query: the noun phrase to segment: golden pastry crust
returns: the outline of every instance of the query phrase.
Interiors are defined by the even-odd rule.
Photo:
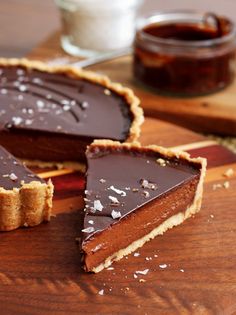
[[[115,149],[120,149],[124,148],[131,149],[137,149],[142,152],[149,151],[151,151],[159,153],[167,158],[178,158],[183,159],[189,162],[200,164],[205,176],[207,161],[206,159],[201,157],[193,158],[190,157],[190,154],[184,151],[166,148],[161,146],[155,145],[142,146],[139,142],[127,143],[121,143],[117,141],[114,141],[106,139],[101,139],[103,140],[95,140],[87,147],[90,149],[94,147],[108,148]]]
[[[143,111],[140,106],[140,100],[136,97],[131,89],[125,87],[118,83],[111,82],[109,78],[105,76],[89,71],[76,68],[71,65],[66,65],[50,66],[45,63],[38,61],[33,61],[26,59],[19,59],[11,58],[13,59],[0,58],[0,65],[5,66],[21,66],[25,67],[29,69],[34,69],[50,73],[59,73],[64,74],[76,79],[84,79],[94,83],[99,84],[110,90],[115,92],[120,95],[124,97],[130,107],[130,110],[133,116],[133,120],[130,128],[129,135],[125,141],[130,142],[137,140],[140,134],[140,127],[144,120]]]
[[[2,187],[0,187],[0,231],[10,231],[23,226],[35,226],[39,224],[43,221],[48,221],[50,220],[52,205],[53,189],[54,191],[53,185],[49,179],[48,183],[42,183],[37,181],[33,181],[29,183],[22,183],[22,186],[19,188],[14,188],[11,190],[6,190]]]

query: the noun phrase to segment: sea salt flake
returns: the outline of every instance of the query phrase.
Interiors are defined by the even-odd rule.
[[[107,270],[114,270],[114,267],[108,267]]]
[[[29,108],[28,110],[28,114],[33,115],[34,112],[33,109]]]
[[[104,94],[109,96],[110,94],[111,96],[111,91],[109,89],[105,89],[104,92]]]
[[[143,194],[145,198],[149,198],[150,197],[150,193],[147,191],[143,191]]]
[[[112,185],[113,186],[111,186],[107,189],[112,190],[118,194],[124,197],[125,195],[126,197],[126,192],[116,188]]]
[[[102,249],[102,244],[98,244],[95,248],[92,249],[92,252],[97,252],[101,247]]]
[[[214,218],[214,215],[212,214],[209,216],[212,218]]]
[[[9,176],[9,178],[13,181],[15,181],[19,178],[13,173],[12,172]]]
[[[21,85],[20,84],[19,89],[21,92],[25,92],[27,90],[27,86],[23,85]]]
[[[149,182],[149,181],[145,179],[141,179],[140,182],[140,183],[142,187],[143,188],[147,189],[156,190],[157,188],[157,184]]]
[[[223,175],[223,176],[228,177],[228,178],[233,176],[234,174],[234,170],[232,168],[228,168],[230,169],[227,169]]]
[[[15,126],[16,126],[22,123],[23,121],[24,120],[20,117],[12,117],[12,121]]]
[[[158,266],[162,269],[163,269],[167,268],[167,264],[161,264]]]
[[[102,211],[103,207],[103,205],[102,205],[100,200],[94,200],[94,210],[97,211]]]
[[[99,295],[104,295],[104,289],[103,289],[99,291],[98,292]]]
[[[39,78],[36,77],[32,79],[32,82],[36,84],[42,84],[42,80]]]
[[[36,104],[38,108],[43,108],[45,105],[43,101],[39,100],[37,100]]]
[[[158,158],[156,161],[159,165],[164,167],[164,165],[165,167],[167,163],[168,162],[161,158]]]
[[[113,219],[116,219],[121,217],[121,212],[113,210],[112,209],[111,215]]]
[[[93,220],[89,220],[88,223],[93,225],[94,223],[94,221]]]
[[[83,228],[82,232],[87,233],[91,233],[95,231],[94,227],[89,227],[84,229]]]
[[[231,186],[230,185],[229,181],[225,181],[223,184],[223,186],[226,190],[227,189]]]
[[[134,275],[133,275],[135,279],[138,277],[135,273]]]
[[[102,178],[98,181],[101,183],[105,183],[106,181],[106,180]]]
[[[18,76],[21,76],[25,74],[24,70],[22,69],[17,69],[17,71],[16,72]]]
[[[185,269],[180,269],[180,273],[181,271],[183,274],[184,270]]]
[[[108,198],[113,202],[111,203],[118,204],[120,203],[117,198],[112,196],[108,196]]]
[[[87,109],[89,106],[88,102],[84,101],[80,103],[82,104],[81,105],[82,109]]]
[[[144,279],[139,279],[139,281],[140,283],[145,282],[147,281]]]
[[[64,105],[63,108],[64,111],[68,111],[72,108],[68,105]]]
[[[145,275],[149,272],[149,269],[146,269],[142,271],[135,271],[136,274],[140,274]]]
[[[70,101],[69,103],[69,100],[63,99],[62,101],[61,99],[61,104],[64,105],[69,105]]]
[[[141,256],[140,255],[140,253],[137,252],[132,255],[135,257]]]
[[[0,90],[1,94],[4,95],[8,93],[7,89],[4,89],[4,88]]]

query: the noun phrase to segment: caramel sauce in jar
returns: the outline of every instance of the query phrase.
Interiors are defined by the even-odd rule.
[[[154,88],[157,92],[172,95],[191,96],[208,94],[222,89],[233,82],[235,70],[235,42],[236,34],[234,26],[232,22],[226,18],[210,14],[203,15],[193,12],[185,11],[187,12],[172,12],[160,13],[142,20],[141,27],[138,28],[134,44],[134,51],[133,68],[134,76],[141,82],[150,87]]]

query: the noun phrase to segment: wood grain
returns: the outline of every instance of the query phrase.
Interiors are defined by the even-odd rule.
[[[145,245],[139,252],[139,258],[132,255],[113,265],[115,270],[106,270],[98,274],[86,274],[81,270],[79,248],[74,239],[79,236],[82,219],[82,200],[81,195],[84,179],[80,173],[70,173],[53,177],[57,197],[54,204],[54,211],[56,215],[49,224],[43,224],[36,228],[19,230],[8,233],[1,233],[0,238],[1,263],[0,268],[0,296],[1,314],[7,315],[18,314],[30,315],[92,314],[190,314],[231,315],[236,313],[236,254],[235,201],[236,175],[229,179],[222,176],[230,166],[236,171],[235,155],[228,154],[227,163],[221,160],[221,147],[217,145],[220,166],[211,165],[208,172],[202,209],[199,214]],[[165,142],[172,132],[174,141],[169,140],[168,146],[184,144],[194,153],[191,142],[204,144],[202,153],[211,160],[215,153],[204,146],[205,139],[187,130],[185,139],[184,129],[152,119],[147,119],[143,129],[142,142],[146,144]],[[134,271],[149,268],[148,274],[134,279]],[[226,180],[230,182],[228,190],[223,187],[213,190],[214,183],[223,184]],[[167,269],[160,269],[159,264],[167,264]],[[104,296],[97,294],[104,288]],[[139,282],[142,278],[146,282]],[[225,157],[225,148],[222,153]]]
[[[93,70],[109,76],[113,81],[121,82],[127,86],[131,87],[142,101],[142,105],[147,116],[162,119],[188,128],[197,131],[208,133],[215,133],[223,135],[236,135],[236,80],[232,85],[220,92],[208,96],[187,98],[177,98],[158,95],[136,82],[133,78],[131,57],[128,56],[94,66],[89,67],[90,70]],[[47,40],[34,49],[28,56],[30,59],[40,59],[49,62],[66,63],[76,61],[77,59],[69,56],[64,53],[60,47],[59,40],[60,33],[56,32],[50,36]]]

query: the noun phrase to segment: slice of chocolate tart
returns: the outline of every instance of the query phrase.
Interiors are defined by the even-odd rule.
[[[0,146],[0,231],[9,231],[22,226],[34,226],[39,224],[43,221],[49,221],[52,207],[53,187],[52,183],[50,181],[47,183],[29,170],[18,160],[16,159],[8,152],[4,148]]]
[[[29,160],[38,160],[45,163],[36,163],[43,165],[53,161],[57,163],[68,161],[72,162],[85,161],[86,146],[96,139],[106,138],[123,142],[135,141],[138,137],[140,132],[140,126],[143,121],[143,113],[138,100],[131,90],[111,81],[106,77],[69,66],[62,66],[52,67],[40,62],[35,62],[23,59],[0,59],[0,144],[17,157]]]
[[[206,160],[201,158],[191,158],[187,153],[171,151],[157,146],[142,147],[137,144],[121,144],[117,142],[100,140],[94,142],[87,148],[87,182],[85,194],[85,214],[82,241],[83,262],[85,271],[98,272],[110,265],[115,261],[132,252],[157,235],[162,234],[168,229],[180,224],[186,219],[200,210],[203,190],[203,183],[206,167]]]

